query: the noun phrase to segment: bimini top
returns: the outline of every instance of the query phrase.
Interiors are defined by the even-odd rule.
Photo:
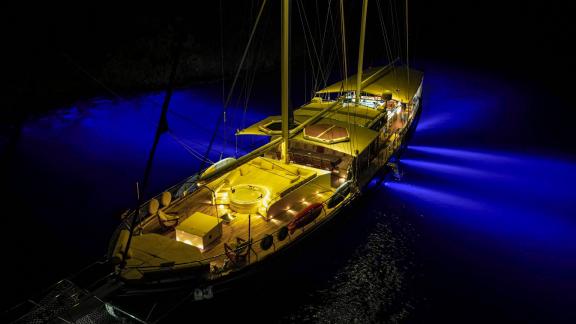
[[[281,135],[281,116],[270,116],[244,129],[237,131],[236,135],[261,135],[266,136]],[[306,120],[306,117],[301,117],[294,115],[294,121],[296,126],[300,123]]]
[[[340,152],[348,155],[355,156],[364,151],[375,139],[378,135],[378,132],[367,128],[352,124],[348,124],[340,121],[329,118],[321,118],[318,122],[305,128],[305,131],[299,133],[290,139],[294,141],[320,146]],[[323,136],[321,132],[316,132],[322,129],[329,130]],[[330,135],[325,135],[332,130],[335,132]],[[323,138],[333,136],[333,139],[327,138]]]
[[[305,127],[303,131],[303,138],[313,141],[321,143],[326,143],[330,144],[348,141],[350,138],[348,130],[346,127],[339,126],[332,124],[313,124]]]
[[[328,113],[325,116],[331,119],[337,120],[347,124],[352,124],[364,127],[368,127],[370,123],[379,117],[384,111],[367,107],[362,105],[358,105],[351,103],[345,103],[343,104],[339,104]],[[305,120],[319,113],[327,106],[333,104],[332,100],[327,102],[313,102],[305,105],[294,111],[295,120]]]
[[[384,111],[350,103],[340,104],[340,103],[325,115],[331,119],[336,120],[346,124],[352,124],[364,127],[368,127],[371,123],[382,115]],[[281,135],[280,127],[281,125],[281,116],[270,116],[244,129],[238,131],[236,135],[262,135],[266,136]],[[335,103],[332,101],[325,101],[323,102],[312,102],[302,106],[293,112],[294,120],[296,125],[305,121],[321,112],[323,109]]]
[[[413,69],[409,69],[405,66],[394,67],[390,66],[370,68],[362,73],[362,91],[371,95],[377,96],[392,95],[392,99],[406,103],[410,101],[418,89],[423,78],[423,72]],[[334,93],[352,91],[356,91],[356,74],[345,80],[335,83],[317,92],[317,94]]]
[[[361,152],[366,149],[374,139],[378,136],[378,132],[368,128],[353,123],[349,123],[345,120],[340,120],[338,113],[327,114],[327,118],[321,118],[313,124],[305,127],[304,130],[293,136],[290,141],[297,141],[325,147],[334,150],[350,155],[357,156],[356,151]],[[272,116],[245,129],[238,132],[237,135],[257,135],[270,136],[277,135],[264,132],[259,126],[265,125],[270,122],[279,120],[279,116]],[[295,114],[295,120],[300,123],[309,118],[308,116]],[[336,116],[338,119],[331,118]],[[327,130],[324,134],[321,133]]]

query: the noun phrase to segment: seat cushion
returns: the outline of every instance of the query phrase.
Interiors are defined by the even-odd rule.
[[[179,215],[175,214],[170,214],[165,212],[164,210],[160,209],[159,211],[158,209],[158,214],[161,220],[166,221],[171,221],[179,219]]]

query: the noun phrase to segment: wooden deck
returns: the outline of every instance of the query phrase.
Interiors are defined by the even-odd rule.
[[[202,259],[213,258],[224,254],[224,243],[233,246],[237,242],[237,238],[248,241],[250,237],[254,243],[267,235],[273,235],[284,226],[288,224],[298,212],[307,207],[311,203],[324,201],[331,195],[334,189],[330,187],[330,173],[323,170],[297,165],[297,167],[304,170],[308,176],[302,177],[300,181],[293,181],[282,176],[282,174],[263,171],[259,169],[253,171],[245,177],[235,177],[227,186],[249,183],[266,187],[272,192],[272,196],[276,198],[272,203],[269,209],[270,213],[268,218],[258,214],[242,214],[232,211],[227,204],[216,205],[212,203],[212,188],[222,188],[223,179],[218,179],[202,187],[192,194],[173,202],[164,211],[168,213],[179,215],[179,223],[183,222],[197,211],[213,217],[222,222],[222,236],[202,250]],[[157,233],[176,240],[176,232],[174,228],[168,228],[161,226],[158,220],[150,220],[143,228],[143,233]],[[226,213],[235,218],[231,222],[224,221],[221,216]]]
[[[278,161],[262,158],[257,158],[258,163],[249,162],[245,171],[240,167],[202,186],[194,193],[172,202],[164,211],[170,214],[175,214],[179,216],[179,223],[183,222],[197,212],[213,217],[222,223],[222,235],[201,251],[201,260],[210,259],[210,263],[221,267],[227,258],[222,257],[225,252],[224,245],[234,246],[238,239],[257,242],[268,235],[274,235],[283,227],[288,225],[297,213],[312,203],[325,202],[333,193],[335,189],[330,177],[330,172],[319,168],[294,164],[287,166]],[[270,191],[272,199],[271,203],[267,210],[267,217],[257,214],[244,214],[233,211],[228,203],[221,203],[215,204],[213,198],[215,193],[225,191],[240,185],[251,185],[264,187]],[[176,232],[174,228],[167,228],[161,225],[158,220],[151,219],[143,228],[143,234],[154,233],[176,240]],[[381,167],[381,163],[375,163],[364,172],[365,178],[370,178],[377,169]],[[391,122],[391,128],[395,130],[404,128],[408,124],[397,118]],[[261,162],[266,160],[277,164],[275,170],[263,168]],[[290,171],[290,167],[301,168],[302,172],[296,180]],[[225,214],[232,216],[233,220],[227,221],[221,217]],[[380,161],[384,164],[388,155]],[[327,215],[332,211],[325,209]]]

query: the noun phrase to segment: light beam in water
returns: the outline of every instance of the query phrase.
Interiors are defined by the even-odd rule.
[[[410,159],[402,159],[401,161],[402,165],[406,165],[415,168],[422,169],[427,171],[438,172],[445,174],[457,176],[462,177],[490,177],[503,176],[497,173],[480,170],[476,168],[466,167],[456,165],[452,165],[445,163],[432,162],[420,160]]]
[[[487,162],[491,163],[498,162],[511,162],[510,156],[506,156],[501,153],[487,153],[482,151],[476,150],[469,150],[453,148],[440,147],[424,146],[411,145],[407,147],[410,151],[419,152],[427,154],[440,156],[450,158],[467,160],[471,160],[479,162]]]
[[[384,185],[389,192],[424,214],[439,222],[447,222],[453,225],[461,226],[468,231],[478,231],[504,241],[519,239],[526,245],[537,245],[541,248],[551,247],[564,250],[576,250],[576,220],[572,212],[576,209],[576,191],[572,188],[576,180],[576,164],[559,159],[507,152],[420,146],[411,146],[406,156],[416,155],[419,159],[409,158],[401,160],[404,170],[404,183],[389,182]]]

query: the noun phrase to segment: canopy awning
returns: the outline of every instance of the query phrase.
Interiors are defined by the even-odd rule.
[[[348,129],[345,127],[339,126],[332,124],[313,124],[305,127],[303,131],[303,137],[306,139],[322,143],[334,143],[347,141],[350,139]]]
[[[270,116],[254,124],[253,124],[246,128],[238,131],[235,135],[258,135],[265,136],[280,135],[282,130],[269,129],[267,126],[271,124],[281,123],[281,116],[275,115],[277,116]],[[296,125],[301,122],[308,118],[295,116],[294,118],[296,123]]]
[[[338,121],[347,125],[350,124],[366,127],[374,120],[384,113],[384,111],[352,103],[344,103],[337,106],[330,112],[326,114],[326,117]],[[281,122],[281,116],[270,116],[246,128],[237,132],[236,135],[260,135],[265,136],[280,135],[281,131],[271,132],[266,130],[267,126],[273,123],[277,123]],[[334,101],[326,101],[324,102],[315,102],[307,104],[294,111],[294,119],[296,124],[301,123],[316,115],[328,106],[332,105]]]
[[[353,124],[366,127],[378,116],[384,112],[382,111],[361,105],[357,105],[353,103],[344,103],[333,109],[330,113],[326,114],[326,117],[348,124]],[[325,106],[334,102],[326,102],[324,103],[310,103],[301,107],[294,112],[295,118],[302,119],[307,119],[317,114],[325,108]]]
[[[364,85],[362,91],[371,95],[379,96],[392,94],[392,99],[406,103],[409,102],[416,93],[423,79],[423,73],[417,70],[409,69],[405,66],[400,66],[383,70],[383,67],[371,68],[363,72],[363,82],[368,83]],[[317,92],[317,94],[334,93],[356,91],[356,74],[345,80],[335,83]],[[379,76],[376,75],[382,70],[382,74]],[[374,76],[373,80],[369,79]]]
[[[315,125],[334,125],[338,127],[347,129],[349,139],[345,141],[333,142],[334,143],[326,142],[322,142],[307,139],[304,132],[300,132],[290,140],[293,141],[303,142],[307,144],[315,145],[323,147],[347,154],[352,156],[356,156],[356,151],[363,152],[378,136],[378,132],[370,129],[352,124],[343,123],[343,122],[329,118],[321,118]]]

